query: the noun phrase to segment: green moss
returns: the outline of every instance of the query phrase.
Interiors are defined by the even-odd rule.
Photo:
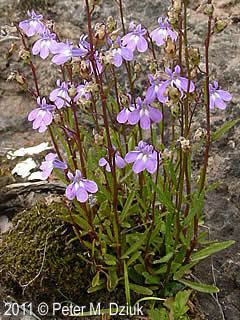
[[[66,213],[66,208],[57,202],[48,206],[41,203],[30,210],[22,212],[16,215],[13,220],[13,227],[10,232],[4,235],[0,248],[0,286],[3,290],[4,295],[8,294],[19,300],[42,301],[50,301],[67,297],[73,301],[78,301],[85,292],[89,284],[89,280],[88,273],[83,263],[77,255],[81,249],[80,245],[78,241],[71,241],[74,236],[71,226],[61,221],[57,216]],[[22,295],[24,286],[27,284],[24,291],[24,300]]]

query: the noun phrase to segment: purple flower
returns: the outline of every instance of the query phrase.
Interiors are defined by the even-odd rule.
[[[42,35],[41,39],[37,40],[34,44],[32,50],[33,55],[38,55],[40,52],[40,56],[42,59],[46,59],[49,55],[51,51],[52,54],[53,48],[57,45],[56,36],[54,33],[50,33],[50,31],[46,29]]]
[[[69,179],[73,181],[72,182],[66,189],[66,197],[70,200],[72,200],[76,197],[79,202],[83,203],[87,201],[89,196],[89,193],[95,193],[98,191],[98,187],[96,183],[93,181],[85,179],[84,180],[80,171],[81,170],[76,170],[75,175],[75,176],[71,173],[70,172],[67,174]]]
[[[116,47],[114,47],[111,51],[112,62],[116,67],[120,67],[122,65],[123,61],[123,59],[127,61],[132,61],[133,59],[133,51],[126,47],[122,46],[121,41],[119,36],[116,41]]]
[[[144,101],[143,102],[139,96],[136,100],[136,107],[131,110],[124,109],[118,114],[117,119],[118,122],[123,123],[127,122],[128,124],[133,125],[137,124],[139,122],[142,129],[147,130],[145,129],[150,129],[151,123],[151,122],[156,123],[160,122],[162,118],[162,114],[160,110],[157,109],[152,107]]]
[[[67,169],[67,165],[64,162],[60,161],[56,153],[50,153],[45,156],[45,161],[43,161],[40,167],[40,168],[42,171],[42,177],[45,179],[47,179],[51,174],[54,168],[58,169],[63,170]]]
[[[166,103],[168,99],[168,98],[161,89],[160,91],[161,85],[164,83],[160,80],[159,76],[156,80],[152,75],[149,75],[148,78],[149,78],[150,86],[147,90],[145,100],[148,104],[153,102],[157,99],[162,103]]]
[[[22,21],[19,24],[19,26],[28,37],[30,37],[38,33],[40,34],[44,32],[45,28],[44,24],[41,21],[43,17],[42,15],[39,15],[34,12],[34,10],[30,11],[32,12],[28,11],[27,13],[30,18],[30,19]]]
[[[133,24],[131,24],[130,27],[131,32],[127,34],[122,38],[122,42],[123,46],[125,46],[133,52],[134,52],[136,48],[140,52],[146,52],[148,48],[148,44],[146,38],[145,40],[144,36],[146,33],[147,32],[146,29],[142,28],[141,24],[140,24],[136,26]]]
[[[88,82],[85,82],[85,84],[81,84],[77,86],[76,91],[77,89],[77,93],[76,96],[74,98],[74,102],[77,102],[79,100],[83,101],[87,101],[91,99],[91,94],[90,92],[86,90],[86,88],[88,84]]]
[[[33,129],[39,129],[37,130],[41,133],[47,130],[47,126],[51,124],[53,120],[53,117],[52,112],[55,110],[56,106],[51,104],[47,104],[45,98],[42,99],[42,102],[40,96],[39,98],[38,96],[37,101],[39,107],[33,110],[29,113],[28,118],[29,121],[33,121]]]
[[[134,151],[131,151],[127,153],[125,157],[125,161],[128,163],[134,163],[132,168],[133,172],[137,174],[145,170],[147,170],[150,174],[154,173],[157,169],[158,156],[152,145],[148,145],[145,141],[140,141]]]
[[[180,66],[177,65],[174,69],[174,71],[170,70],[169,68],[165,68],[165,72],[166,74],[167,80],[162,83],[160,87],[160,89],[158,93],[160,96],[164,96],[166,94],[166,90],[169,86],[178,88],[182,95],[184,90],[184,92],[187,92],[188,90],[188,85],[189,81],[188,79],[181,76],[181,70]],[[189,89],[189,93],[191,93],[195,90],[195,86],[193,82],[191,81],[190,80]]]
[[[117,116],[117,121],[122,124],[126,123],[129,124],[128,120],[129,116],[131,113],[132,112],[138,109],[140,107],[137,105],[132,104],[127,108],[125,108],[120,111]]]
[[[70,103],[71,99],[68,93],[68,85],[66,82],[62,82],[62,84],[60,80],[57,80],[56,85],[57,83],[58,88],[55,89],[50,93],[49,98],[52,102],[54,102],[58,109],[59,109]]]
[[[121,157],[119,151],[116,151],[115,154],[114,153],[116,167],[120,168],[120,169],[124,168],[126,164],[125,160]],[[99,166],[101,167],[105,167],[107,172],[111,172],[110,164],[109,163],[106,159],[102,157],[103,158],[99,159]]]
[[[52,53],[56,54],[55,55],[52,59],[52,62],[58,65],[61,65],[65,63],[74,57],[81,57],[85,56],[86,53],[84,49],[82,48],[73,48],[73,45],[72,45],[68,43],[64,43],[60,42],[62,43],[58,43],[54,46],[52,46]]]
[[[174,42],[177,40],[177,33],[173,30],[172,29],[169,23],[168,18],[165,18],[164,22],[162,18],[157,19],[159,23],[159,27],[151,32],[150,35],[150,36],[152,39],[156,44],[156,45],[160,46],[164,45],[168,38],[168,37],[172,39],[173,43]]]
[[[227,102],[231,101],[232,97],[230,93],[226,91],[218,89],[219,87],[217,80],[216,82],[215,80],[213,85],[211,84],[209,85],[210,97],[210,109],[214,109],[214,107],[224,110],[226,107],[225,101]]]

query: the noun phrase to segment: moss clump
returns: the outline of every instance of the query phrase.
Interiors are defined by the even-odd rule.
[[[30,210],[21,212],[14,217],[13,221],[13,229],[2,238],[0,248],[0,288],[3,288],[2,295],[10,295],[19,300],[19,301],[28,299],[33,302],[44,301],[60,301],[64,296],[74,301],[79,301],[86,291],[89,284],[89,277],[83,262],[79,259],[78,254],[81,249],[80,245],[78,241],[71,241],[74,236],[71,226],[60,220],[58,216],[67,213],[65,207],[58,203],[54,203],[48,206],[44,204],[39,204]],[[25,284],[24,297],[22,292]]]

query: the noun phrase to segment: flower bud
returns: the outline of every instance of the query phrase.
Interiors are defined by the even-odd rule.
[[[226,28],[228,24],[226,20],[222,20],[220,19],[215,22],[214,30],[216,33],[220,33],[221,32]]]
[[[212,17],[214,12],[214,6],[211,4],[206,4],[206,6],[204,8],[204,14],[205,14],[210,17]]]

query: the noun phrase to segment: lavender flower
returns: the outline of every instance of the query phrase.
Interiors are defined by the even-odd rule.
[[[30,11],[32,12],[28,11],[27,13],[30,18],[19,23],[19,26],[28,37],[30,37],[38,33],[40,34],[44,32],[45,28],[44,24],[41,21],[43,17],[42,15],[39,15],[34,12],[34,10]]]
[[[133,51],[126,47],[125,47],[121,44],[121,40],[119,36],[116,41],[115,47],[111,50],[112,63],[117,67],[119,67],[122,65],[123,61],[123,59],[127,61],[132,61],[133,59]]]
[[[214,107],[224,110],[226,107],[226,105],[225,101],[227,102],[231,101],[232,97],[230,93],[226,91],[222,90],[219,89],[219,86],[217,80],[216,82],[215,80],[213,85],[211,84],[209,85],[210,97],[210,109],[214,109]]]
[[[73,200],[76,197],[79,202],[83,203],[87,201],[89,196],[89,193],[95,193],[98,191],[98,187],[96,183],[94,181],[88,180],[83,178],[80,170],[76,170],[75,175],[75,176],[71,173],[70,172],[67,174],[69,179],[73,181],[72,182],[66,189],[66,196],[69,200]]]
[[[125,157],[125,161],[128,163],[134,163],[132,168],[133,172],[137,174],[145,170],[147,170],[150,174],[154,173],[157,169],[158,156],[152,145],[148,145],[145,141],[140,141],[134,151],[131,151],[127,153]]]
[[[46,59],[49,56],[50,52],[53,53],[53,49],[51,48],[55,48],[57,44],[56,37],[57,36],[53,33],[50,33],[50,31],[46,29],[45,29],[44,33],[43,33],[41,38],[34,43],[32,50],[33,55],[38,55],[40,52],[40,56],[42,59]]]
[[[29,121],[33,121],[33,129],[39,129],[37,130],[41,133],[47,130],[47,126],[51,124],[53,120],[53,116],[52,113],[55,109],[56,108],[55,105],[49,104],[46,103],[46,99],[44,98],[43,97],[42,102],[40,97],[37,98],[37,103],[39,107],[31,111],[29,115],[28,114],[28,119]]]
[[[160,89],[158,93],[160,96],[164,96],[166,94],[166,90],[169,86],[178,88],[182,95],[184,90],[184,92],[187,92],[188,90],[188,85],[189,81],[188,79],[181,76],[181,70],[180,66],[177,65],[174,69],[174,71],[170,70],[169,68],[165,68],[165,72],[166,74],[167,80],[162,83],[160,87]],[[195,90],[195,86],[193,82],[191,80],[190,82],[189,89],[189,93],[191,93]]]
[[[172,29],[169,23],[168,18],[165,18],[163,22],[163,19],[161,18],[158,19],[159,25],[159,27],[151,32],[150,35],[150,36],[152,39],[156,44],[156,45],[160,46],[164,45],[168,38],[169,37],[174,43],[177,39],[177,33],[173,30]]]
[[[72,45],[68,43],[64,43],[60,42],[62,43],[58,43],[54,46],[52,46],[52,52],[56,55],[52,58],[52,62],[58,65],[62,65],[74,57],[84,57],[86,53],[84,49],[82,48],[73,48],[73,45]]]
[[[66,82],[62,82],[62,84],[60,80],[57,80],[56,85],[57,83],[58,88],[55,89],[50,93],[49,98],[52,102],[54,102],[58,109],[62,108],[63,107],[67,104],[68,106],[71,101],[71,99],[68,93],[68,85]]]
[[[156,80],[152,75],[149,75],[148,78],[149,78],[150,86],[147,90],[146,95],[145,101],[149,104],[153,102],[157,99],[162,103],[166,103],[168,99],[168,98],[161,89],[160,91],[161,86],[163,83],[158,76]]]
[[[140,107],[137,105],[132,104],[131,106],[130,104],[128,108],[126,108],[122,109],[118,114],[117,117],[117,121],[122,124],[126,123],[129,124],[128,119],[131,113],[132,112],[138,109]]]
[[[83,101],[87,101],[90,100],[91,96],[91,93],[86,90],[86,88],[89,83],[87,82],[84,83],[86,84],[81,84],[77,86],[76,91],[77,89],[77,93],[75,97],[74,98],[74,102],[77,102],[79,100]]]
[[[67,165],[58,158],[57,154],[53,153],[50,153],[45,156],[45,161],[43,161],[40,167],[40,168],[42,171],[42,177],[45,179],[47,179],[51,174],[54,168],[58,169],[63,170],[67,169]]]
[[[139,52],[146,52],[148,48],[148,44],[146,38],[145,40],[144,36],[146,33],[147,32],[146,29],[142,28],[141,24],[140,24],[136,26],[132,23],[130,26],[130,30],[131,32],[127,34],[122,38],[122,42],[123,46],[125,46],[133,52],[134,52],[136,48]]]
[[[131,110],[124,109],[118,114],[117,119],[118,122],[123,123],[128,122],[128,124],[133,125],[137,124],[139,122],[142,129],[147,130],[145,129],[150,129],[151,123],[151,122],[156,123],[160,122],[162,118],[162,114],[160,110],[157,109],[152,107],[144,101],[143,102],[139,96],[136,100],[136,107]]]
[[[120,168],[120,169],[124,168],[126,164],[125,160],[121,157],[119,151],[116,151],[115,154],[114,153],[116,167]],[[105,167],[107,172],[111,172],[110,164],[109,163],[106,159],[102,157],[103,158],[99,159],[99,166],[101,167]]]

